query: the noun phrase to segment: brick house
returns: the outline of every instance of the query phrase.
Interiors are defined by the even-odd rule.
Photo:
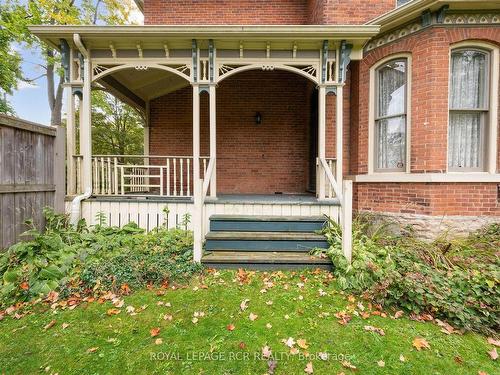
[[[227,247],[239,246],[238,238],[218,236],[210,231],[222,224],[237,230],[242,219],[271,222],[271,228],[294,217],[302,221],[325,213],[349,231],[351,213],[366,211],[387,215],[403,224],[414,224],[418,233],[431,237],[444,230],[463,232],[500,219],[499,85],[500,9],[499,1],[453,0],[197,0],[136,0],[144,15],[144,26],[32,26],[32,33],[63,51],[68,91],[68,182],[69,210],[92,221],[97,212],[104,212],[112,224],[120,225],[133,220],[148,230],[160,224],[177,225],[186,213],[192,215],[191,224],[195,231],[195,259],[201,259],[203,241],[207,239],[206,249],[219,249],[223,240],[233,241]],[[146,118],[144,155],[91,155],[90,92],[95,87],[104,88],[140,110]],[[76,155],[74,102],[81,102],[80,153]],[[350,235],[344,235],[344,250],[349,257]]]

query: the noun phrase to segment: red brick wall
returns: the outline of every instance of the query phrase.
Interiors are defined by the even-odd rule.
[[[144,13],[144,24],[151,24],[298,24],[308,24],[307,0],[182,0],[145,0]]]
[[[395,8],[396,0],[309,0],[308,6],[310,23],[315,24],[363,24]]]
[[[444,215],[479,216],[481,215],[500,216],[500,204],[497,198],[497,184],[485,183],[360,183],[354,185],[354,193],[357,198],[355,202],[355,209],[367,211],[401,213],[435,215],[439,216]]]
[[[308,180],[310,106],[311,86],[306,79],[291,73],[280,71],[269,72],[257,71],[240,73],[221,82],[217,90],[217,189],[219,193],[258,193],[271,194],[276,192],[295,193],[302,193],[306,191]],[[192,88],[187,87],[157,99],[151,103],[150,153],[158,155],[192,155]],[[202,155],[209,155],[208,112],[208,98],[203,94],[201,102],[202,111],[201,120]],[[254,116],[257,111],[262,114],[263,122],[259,125],[255,124]]]
[[[362,24],[394,8],[396,0],[259,0],[145,0],[144,10],[145,24],[297,24]]]
[[[359,89],[353,88],[351,107],[352,125],[350,137],[353,157],[350,164],[352,174],[366,174],[368,169],[368,151],[369,69],[383,58],[398,53],[410,53],[412,57],[411,124],[411,145],[410,168],[412,173],[442,173],[447,171],[448,86],[449,64],[449,50],[451,44],[466,40],[483,40],[500,46],[500,33],[498,28],[486,27],[452,28],[432,27],[366,53],[364,59],[358,63],[351,63],[352,82]],[[496,183],[419,184],[401,183],[360,183],[355,188],[355,205],[356,209],[396,212],[410,212],[437,215],[465,215],[470,214],[499,215]]]

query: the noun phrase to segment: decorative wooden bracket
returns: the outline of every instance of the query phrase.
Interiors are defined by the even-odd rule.
[[[62,60],[61,62],[63,70],[64,70],[64,82],[68,82],[70,79],[70,48],[68,42],[64,39],[60,39],[60,44]]]
[[[353,46],[351,44],[347,44],[345,40],[341,41],[340,51],[339,74],[339,79],[341,83],[344,83],[346,79],[347,67],[351,60],[350,56],[352,49]]]
[[[326,81],[327,71],[328,55],[328,51],[329,45],[328,47],[329,41],[324,39],[323,44],[322,50],[321,67],[321,83],[325,83]]]
[[[193,82],[197,82],[198,80],[198,52],[197,41],[196,39],[192,39],[192,55],[193,75]]]
[[[212,84],[214,81],[214,60],[215,58],[214,43],[212,39],[210,39],[209,42],[209,79]]]

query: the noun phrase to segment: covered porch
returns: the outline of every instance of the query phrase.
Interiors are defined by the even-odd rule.
[[[203,241],[208,229],[208,220],[212,214],[252,214],[305,216],[325,214],[342,223],[345,233],[350,233],[352,189],[350,181],[343,181],[342,161],[343,107],[342,87],[345,83],[347,65],[351,59],[361,59],[364,43],[379,30],[377,26],[279,26],[79,27],[33,27],[32,31],[46,41],[59,47],[63,53],[67,93],[67,155],[67,195],[73,197],[71,208],[74,219],[77,215],[90,220],[97,211],[108,214],[110,224],[123,225],[125,221],[146,221],[148,230],[162,223],[161,204],[181,215],[188,214],[195,234],[195,260],[201,259]],[[146,120],[143,155],[93,155],[91,147],[91,92],[93,88],[105,89],[144,113]],[[327,94],[335,101],[334,126],[327,121]],[[75,122],[75,101],[80,103],[78,155]],[[242,91],[261,98],[254,104],[237,97]],[[345,256],[350,256],[350,235],[345,235]],[[293,90],[278,88],[280,82],[295,83]],[[328,132],[333,130],[335,147],[328,147]]]

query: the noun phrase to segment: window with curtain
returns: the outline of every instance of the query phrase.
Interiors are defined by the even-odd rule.
[[[376,84],[375,135],[375,171],[404,171],[406,168],[406,136],[407,114],[407,59],[396,59],[385,63],[376,70]]]
[[[489,53],[485,51],[472,49],[458,49],[452,51],[450,67],[449,118],[448,141],[448,166],[450,170],[484,170],[485,138],[488,110],[488,97]]]

